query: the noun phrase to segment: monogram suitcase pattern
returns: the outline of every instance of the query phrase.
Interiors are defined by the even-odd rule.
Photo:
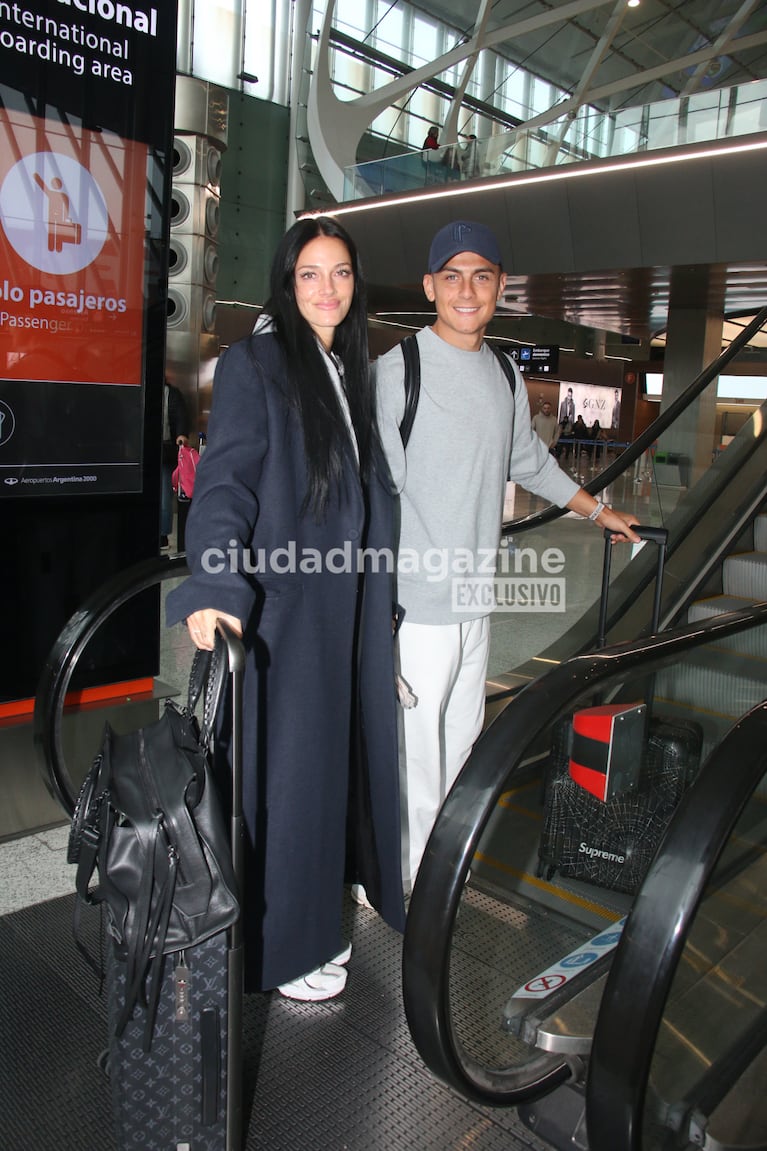
[[[144,1052],[144,1008],[138,1007],[121,1037],[114,1037],[115,1022],[126,991],[126,965],[115,954],[111,939],[107,950],[106,977],[111,1041],[106,1065],[111,1087],[115,1136],[121,1151],[222,1151],[226,1145],[228,932],[223,932],[183,952],[165,956],[162,984],[150,1052]]]
[[[108,1007],[109,1045],[102,1064],[111,1084],[113,1130],[119,1151],[239,1151],[242,1143],[242,927],[241,920],[182,951],[170,950],[163,956],[156,1012],[151,1014],[154,973],[147,981],[130,1018],[120,1034],[118,1024],[127,997],[127,967],[118,932],[108,930],[105,951],[105,985]],[[236,748],[241,748],[243,646],[229,633],[226,640],[229,659],[229,689],[220,703],[229,709]],[[242,814],[241,800],[242,772],[241,754],[237,750],[233,756],[229,818],[233,865],[238,885],[242,884],[241,866]],[[204,727],[211,728],[217,707],[205,696]]]

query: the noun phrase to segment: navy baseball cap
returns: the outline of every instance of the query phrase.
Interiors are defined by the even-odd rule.
[[[465,251],[473,252],[498,265],[502,265],[502,258],[497,240],[493,232],[484,224],[473,221],[460,220],[448,224],[437,232],[432,241],[428,261],[428,270],[430,274],[439,271],[453,256]]]

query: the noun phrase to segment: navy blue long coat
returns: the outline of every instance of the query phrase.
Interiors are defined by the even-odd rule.
[[[307,486],[303,433],[283,394],[284,358],[276,338],[267,333],[238,342],[223,354],[216,370],[207,449],[201,458],[185,533],[190,577],[167,597],[167,623],[173,625],[200,608],[215,608],[245,620],[244,813],[249,839],[245,889],[246,987],[269,989],[319,967],[341,949],[341,914],[347,850],[347,815],[354,873],[386,921],[401,931],[404,925],[400,854],[400,816],[392,632],[392,565],[367,561],[364,578],[358,572],[357,549],[392,549],[392,498],[388,471],[381,460],[363,490],[350,442],[339,499],[332,499],[323,523],[300,511]]]

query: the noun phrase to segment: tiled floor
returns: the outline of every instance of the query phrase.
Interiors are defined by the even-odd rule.
[[[3,879],[0,889],[0,916],[45,900],[72,893],[74,885],[74,868],[66,862],[66,849],[70,827],[66,824],[0,844],[0,873]]]

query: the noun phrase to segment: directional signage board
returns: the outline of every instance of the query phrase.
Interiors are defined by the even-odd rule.
[[[559,364],[559,345],[521,345],[520,346],[508,348],[508,353],[516,362],[522,373],[532,375],[553,375],[557,373]]]

